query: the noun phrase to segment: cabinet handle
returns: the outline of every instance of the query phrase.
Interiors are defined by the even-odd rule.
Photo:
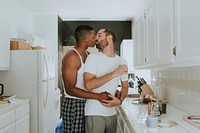
[[[176,55],[176,47],[174,47],[172,52],[175,57]]]
[[[144,14],[144,19],[146,19],[146,14]]]

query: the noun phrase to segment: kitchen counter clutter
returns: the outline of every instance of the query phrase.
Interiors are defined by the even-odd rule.
[[[8,103],[0,104],[0,133],[14,132],[19,133],[27,133],[31,130],[29,128],[30,114],[29,99],[14,99],[16,100],[12,100],[11,103]]]
[[[187,116],[189,115],[174,107],[169,105],[167,105],[167,113],[162,115],[161,118],[171,122],[172,126],[168,127],[160,125],[161,126],[158,126],[157,130],[153,130],[155,131],[149,129],[146,124],[146,119],[148,115],[148,105],[146,104],[137,103],[133,102],[134,100],[134,98],[126,98],[121,106],[117,107],[118,114],[122,114],[120,116],[124,118],[126,125],[126,129],[127,127],[129,128],[129,132],[144,133],[152,132],[161,133],[179,133],[177,132],[186,133],[199,133],[200,131],[200,129],[194,127],[183,120],[183,116]]]
[[[15,99],[14,101],[14,99],[10,102],[12,103],[6,103],[0,104],[0,115],[11,110],[15,110],[15,109],[27,104],[29,104],[30,100],[28,99]]]

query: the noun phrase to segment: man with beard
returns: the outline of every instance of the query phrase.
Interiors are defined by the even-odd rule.
[[[101,29],[98,33],[96,39],[97,37],[97,47],[101,49],[101,52],[93,54],[90,54],[87,59],[85,65],[84,79],[85,85],[87,90],[90,91],[97,93],[102,93],[100,92],[106,91],[110,93],[109,97],[112,99],[108,100],[104,100],[101,103],[96,100],[89,99],[86,102],[85,108],[86,130],[87,133],[115,133],[117,128],[117,119],[115,106],[116,106],[120,105],[126,96],[128,91],[128,83],[127,64],[126,60],[120,57],[114,53],[114,46],[116,39],[116,37],[113,31],[105,29]],[[123,66],[124,72],[124,74],[117,77],[109,77],[107,73],[114,70],[120,66]],[[119,97],[114,96],[118,86],[119,81],[121,81],[121,93]]]

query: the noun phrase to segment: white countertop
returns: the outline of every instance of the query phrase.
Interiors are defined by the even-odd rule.
[[[19,107],[24,105],[25,104],[29,103],[29,99],[17,99],[14,101],[11,102],[13,103],[8,103],[0,104],[0,115],[1,115],[7,112],[15,109]]]
[[[134,98],[126,98],[121,106],[122,109],[125,113],[128,120],[137,133],[146,133],[150,132],[147,127],[146,124],[146,118],[148,114],[147,104],[142,104],[132,103],[133,99]],[[168,121],[169,120],[175,121],[177,124],[176,126],[172,127],[165,127],[167,128],[158,127],[158,130],[154,132],[159,133],[200,133],[200,129],[198,129],[189,124],[182,119],[182,115],[183,116],[189,115],[180,110],[169,105],[167,105],[167,113],[162,116],[166,117]]]

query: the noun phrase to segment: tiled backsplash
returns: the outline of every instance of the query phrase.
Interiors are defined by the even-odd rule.
[[[192,115],[200,115],[200,66],[197,66],[193,67],[173,68],[167,69],[151,70],[151,73],[152,85],[156,86],[160,85],[159,86],[165,89],[165,96],[168,101],[169,104],[176,107],[183,111]]]

